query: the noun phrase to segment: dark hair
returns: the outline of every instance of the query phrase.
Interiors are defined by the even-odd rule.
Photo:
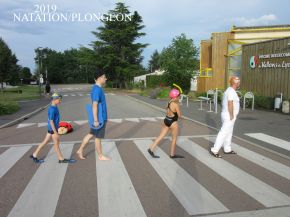
[[[100,77],[105,74],[103,69],[99,68],[97,68],[95,73],[94,76],[95,81],[96,80]]]

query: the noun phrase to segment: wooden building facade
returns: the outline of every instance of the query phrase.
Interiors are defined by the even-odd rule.
[[[243,45],[242,50],[243,50],[242,61],[241,88],[247,90],[251,91],[260,95],[265,96],[274,97],[278,93],[282,93],[284,99],[290,99],[290,36],[285,38],[251,44]]]
[[[212,33],[211,35],[211,39],[207,40],[202,40],[200,46],[200,74],[198,78],[197,87],[197,92],[205,92],[211,89],[227,89],[229,77],[234,76],[242,77],[242,56],[243,54],[242,49],[243,45],[283,38],[290,37],[290,25],[284,25],[282,26],[270,26],[248,27],[233,27],[230,32]]]

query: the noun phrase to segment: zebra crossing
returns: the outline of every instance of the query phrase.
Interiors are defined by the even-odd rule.
[[[61,96],[65,97],[85,97],[90,96],[90,93],[66,93]],[[105,93],[106,96],[115,96],[115,94],[113,93]]]
[[[61,92],[72,91],[87,90],[91,89],[91,87],[68,87],[66,88],[53,88],[52,91],[55,92]]]
[[[280,148],[284,149],[288,151],[290,151],[290,142],[283,140],[279,138],[274,137],[263,133],[247,133],[249,134],[244,134],[252,138],[265,142]]]
[[[137,123],[146,121],[149,122],[156,122],[161,120],[165,118],[163,117],[144,117],[140,118],[125,118],[119,119],[121,118],[112,119],[108,119],[108,122],[116,123],[120,124],[124,122],[130,122]],[[18,124],[16,128],[36,127],[38,128],[45,127],[47,126],[47,122],[33,123],[25,123],[27,122]],[[81,126],[88,123],[88,120],[73,120],[75,121],[63,120],[70,123],[73,123]]]
[[[103,217],[126,216],[130,217],[155,216],[229,216],[233,217],[248,216],[289,216],[290,206],[290,161],[277,160],[273,153],[267,154],[265,150],[255,150],[238,141],[234,141],[233,148],[238,151],[238,155],[223,155],[223,159],[217,159],[209,155],[208,148],[214,140],[216,136],[208,135],[197,135],[193,136],[179,136],[177,143],[177,152],[183,154],[186,158],[174,160],[169,158],[168,153],[169,139],[165,139],[161,145],[156,151],[161,159],[153,159],[147,152],[148,147],[152,142],[152,138],[105,139],[103,143],[103,152],[113,160],[104,162],[97,161],[93,145],[87,152],[87,160],[68,165],[58,164],[53,147],[49,147],[45,155],[45,163],[36,166],[28,157],[35,147],[31,144],[15,146],[0,146],[0,215],[12,217],[21,216],[98,216]],[[27,182],[19,192],[18,196],[4,202],[3,198],[9,196],[4,194],[5,187],[9,188],[7,179],[16,171],[24,168],[29,168],[35,172],[28,174]],[[77,212],[73,210],[76,202],[80,198],[72,192],[76,190],[69,186],[77,186],[87,181],[92,181],[77,191],[86,191],[86,188],[92,188],[92,192],[96,190],[91,199],[85,201],[85,208],[79,207]],[[62,143],[61,148],[65,157],[70,156],[74,157],[74,152],[80,144],[76,141]],[[61,207],[72,207],[63,215],[59,215]],[[86,210],[93,210],[94,214],[85,215]],[[91,171],[85,171],[85,167],[96,168]],[[22,180],[20,176],[18,182],[21,187]],[[73,198],[67,201],[60,198]],[[4,207],[5,203],[11,204]],[[251,168],[255,168],[254,173]],[[241,165],[243,162],[246,166]]]

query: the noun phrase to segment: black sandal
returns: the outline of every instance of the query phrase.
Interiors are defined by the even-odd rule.
[[[232,150],[233,151],[228,152],[224,152],[224,154],[237,154],[237,152],[236,152]]]
[[[35,163],[39,163],[40,164],[44,162],[44,160],[42,159],[37,159],[39,158],[32,156],[34,155],[30,155],[30,157],[33,161]]]
[[[62,159],[64,160],[59,160],[59,163],[74,163],[77,161],[74,159]]]
[[[148,152],[153,158],[160,158],[160,156],[155,155],[150,149],[149,147]]]
[[[170,155],[170,158],[174,159],[175,158],[186,158],[184,156],[180,155]]]
[[[210,150],[209,153],[213,156],[217,158],[222,158],[222,157],[219,153],[215,153]]]

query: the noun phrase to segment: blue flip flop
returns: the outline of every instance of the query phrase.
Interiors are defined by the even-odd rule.
[[[59,160],[59,163],[74,163],[78,160],[72,159],[62,159],[64,160]]]
[[[39,163],[40,164],[44,162],[44,160],[42,159],[37,159],[39,158],[32,156],[34,155],[30,155],[30,157],[33,161],[35,163]]]

